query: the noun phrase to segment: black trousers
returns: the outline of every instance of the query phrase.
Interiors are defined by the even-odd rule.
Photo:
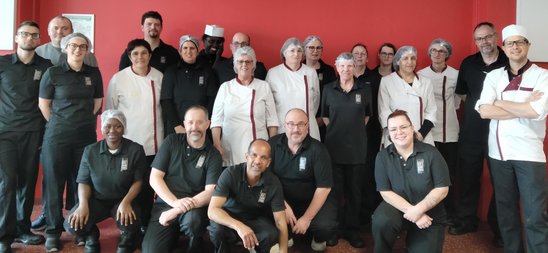
[[[443,201],[446,211],[446,212],[449,217],[453,217],[456,213],[456,200],[457,196],[456,193],[458,188],[458,184],[456,178],[458,154],[458,142],[448,142],[444,143],[440,142],[435,142],[435,146],[442,155],[448,167],[450,176],[451,184],[448,194]]]
[[[30,218],[34,202],[34,195],[38,172],[40,148],[42,141],[42,131],[34,132],[0,132],[0,202],[2,206],[0,209],[0,241],[11,242],[17,234],[30,232]]]
[[[458,166],[459,169],[457,173],[460,190],[460,196],[458,200],[457,216],[460,222],[465,224],[469,224],[477,227],[479,220],[477,214],[479,203],[481,180],[484,165],[484,161],[487,157],[488,152],[487,145],[485,144],[470,143],[465,141],[459,141],[458,148],[459,165]],[[498,227],[494,197],[491,197],[488,214],[488,222],[493,232],[497,236],[501,234]],[[489,166],[489,170],[491,173],[491,169]]]
[[[207,213],[207,207],[196,208],[178,216],[169,226],[163,226],[158,222],[162,212],[172,209],[172,207],[164,203],[156,203],[153,208],[151,214],[151,218],[148,224],[148,227],[142,243],[142,253],[171,252],[181,233],[188,237],[200,237],[205,233],[208,222]]]
[[[151,215],[151,211],[153,207],[154,201],[154,196],[155,192],[150,185],[149,181],[150,177],[151,168],[150,166],[155,156],[154,155],[150,156],[146,156],[147,166],[148,166],[143,176],[143,182],[141,190],[135,199],[141,208],[141,217],[142,225],[148,225]]]
[[[376,157],[380,149],[382,134],[382,130],[379,124],[373,124],[372,120],[379,120],[371,118],[367,127],[367,152],[365,168],[365,172],[363,173],[362,190],[362,205],[360,217],[362,222],[368,224],[371,220],[371,216],[382,200],[382,198],[376,188],[375,175],[375,163]]]
[[[330,193],[324,204],[310,223],[307,233],[311,233],[317,242],[323,242],[328,240],[337,230],[338,225],[337,216],[337,204],[335,199],[332,193]],[[297,218],[302,217],[308,208],[311,201],[298,201],[286,199],[286,200],[291,207],[294,213]],[[288,226],[289,233],[291,233],[291,229]]]
[[[406,245],[409,253],[421,253],[425,252],[434,253],[441,253],[443,249],[443,245],[445,233],[445,227],[443,223],[438,223],[434,220],[431,226],[425,229],[420,229],[414,224],[403,218],[403,213],[389,204],[383,201],[375,211],[372,217],[372,233],[374,241],[374,253],[390,253],[397,238],[405,228],[407,230]]]
[[[340,232],[356,233],[359,231],[360,227],[359,217],[361,208],[362,196],[362,183],[361,179],[365,169],[365,164],[352,165],[346,164],[332,164],[334,183],[334,187],[333,187],[335,196],[338,202],[339,211],[338,216]]]
[[[270,252],[271,247],[278,243],[279,236],[279,232],[272,219],[267,217],[258,217],[257,219],[239,220],[242,222],[253,230],[260,244],[254,249],[258,253],[266,253]],[[233,244],[241,240],[236,231],[223,225],[217,223],[211,220],[208,228],[211,241],[215,247],[215,249],[219,249],[221,247],[229,247]]]

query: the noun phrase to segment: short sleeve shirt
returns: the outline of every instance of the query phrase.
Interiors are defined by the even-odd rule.
[[[227,199],[223,208],[235,219],[248,220],[266,216],[271,217],[273,212],[277,212],[285,210],[284,197],[282,187],[277,177],[272,173],[268,171],[264,172],[261,177],[258,184],[252,187],[247,183],[246,174],[247,163],[244,163],[226,168],[221,175],[214,191],[213,196],[226,197]]]
[[[333,178],[330,157],[324,145],[315,139],[307,135],[302,144],[294,155],[288,147],[288,141],[285,133],[272,137],[269,141],[272,148],[271,162],[269,170],[279,178],[283,188],[285,199],[292,203],[299,202],[310,203],[317,188],[329,188],[333,187]]]
[[[178,198],[191,197],[203,191],[206,185],[216,184],[222,169],[222,160],[218,151],[207,141],[202,148],[198,149],[193,148],[188,144],[186,134],[171,134],[164,141],[150,166],[165,173],[164,180],[167,186],[174,195]],[[157,201],[164,201],[157,197]]]
[[[107,141],[103,140],[87,146],[84,151],[76,182],[92,186],[94,197],[101,200],[119,200],[125,197],[134,182],[142,180],[144,173],[148,166],[142,146],[130,140],[123,138],[120,146],[115,153],[111,153],[108,148]]]
[[[405,162],[399,154],[393,144],[382,150],[377,155],[375,167],[375,177],[378,191],[392,191],[402,197],[410,203],[414,205],[422,201],[431,190],[435,188],[450,186],[450,181],[448,169],[444,159],[436,148],[428,144],[420,142],[414,142],[414,148],[413,152]],[[435,219],[439,219],[445,216],[445,213],[442,202],[427,212],[429,216]]]

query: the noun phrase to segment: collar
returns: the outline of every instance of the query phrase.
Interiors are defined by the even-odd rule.
[[[353,85],[351,89],[348,93],[349,93],[358,89],[361,88],[360,82],[358,82],[358,78],[354,76],[354,78],[353,76],[354,81]],[[338,91],[343,92],[345,91],[340,87],[340,79],[337,79],[334,84],[333,88]]]
[[[532,61],[531,63],[528,59],[526,63],[526,64],[518,70],[517,75],[514,75],[511,70],[510,64],[508,63],[505,65],[504,70],[506,70],[508,72],[508,76],[512,76],[513,77],[521,75],[532,66]]]
[[[185,133],[186,134],[181,134],[183,138],[182,139],[182,143],[186,149],[187,145],[191,150],[200,151],[209,151],[210,147],[211,149],[211,145],[206,136],[206,139],[203,146],[199,148],[195,148],[190,145],[187,140],[187,134]]]
[[[16,52],[12,54],[12,56],[11,63],[14,64],[18,63],[25,64],[19,58]],[[35,52],[30,62],[27,64],[25,65],[34,65],[36,61],[38,54],[37,56],[36,52]]]
[[[436,71],[433,67],[433,65],[431,65],[429,66],[431,70],[435,73],[442,73],[447,69],[448,65],[446,64],[444,68],[443,68],[441,72],[436,72]]]
[[[280,147],[287,152],[291,154],[292,154],[291,151],[288,146],[288,139],[285,133],[281,133],[281,137],[277,138],[275,144]],[[308,150],[311,144],[311,138],[309,134],[307,134],[307,135],[301,144],[295,155],[301,154],[304,150]]]
[[[89,73],[89,69],[86,64],[83,63],[81,71],[78,71],[78,72],[71,69],[67,61],[64,61],[61,63],[60,64],[64,72],[66,72],[70,71],[78,73],[81,72],[85,73]]]
[[[123,138],[122,138],[120,145],[118,149],[114,154],[110,153],[107,145],[107,141],[104,139],[100,141],[100,154],[105,154],[116,155],[125,154],[126,152],[126,148],[125,150],[127,139]]]
[[[292,72],[296,72],[300,70],[302,68],[303,64],[301,62],[298,69],[296,70],[292,70],[285,62],[284,60],[283,64],[288,70]]]
[[[245,87],[241,80],[238,78],[238,76],[235,77],[237,78],[235,78],[238,84],[240,84],[240,85]],[[252,83],[253,83],[254,79],[253,75],[251,81],[249,85]]]
[[[241,177],[240,175],[241,182],[247,186],[250,186],[248,182],[247,181],[247,163],[245,162],[240,165],[242,165],[241,168],[242,168],[241,173]],[[254,187],[259,187],[264,185],[265,181],[265,174],[268,172],[266,171],[262,173],[257,185],[253,186]]]
[[[423,145],[428,145],[430,144],[425,144],[421,142],[417,141],[414,141],[413,146],[413,151],[410,156],[411,157],[418,155],[416,154],[425,152],[425,146]],[[399,157],[400,155],[394,145],[395,144],[391,144],[386,148],[389,153],[395,155]]]

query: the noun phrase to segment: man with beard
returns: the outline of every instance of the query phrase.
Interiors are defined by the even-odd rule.
[[[210,125],[207,109],[201,106],[193,106],[187,110],[184,119],[186,134],[173,134],[167,137],[158,152],[151,166],[150,184],[157,194],[156,201],[151,213],[151,218],[143,241],[142,252],[171,252],[181,232],[190,239],[186,252],[201,252],[200,248],[201,238],[208,224],[207,213],[207,206],[222,169],[222,159],[218,151],[206,138],[206,131]]]
[[[51,66],[51,62],[34,53],[40,41],[39,25],[31,21],[25,21],[18,26],[15,38],[17,48],[15,53],[0,57],[0,203],[2,207],[0,211],[0,253],[11,252],[11,243],[14,241],[26,244],[41,244],[45,239],[40,235],[30,233],[30,218],[34,202],[34,195],[39,163],[39,151],[42,141],[42,135],[45,122],[38,107],[38,100],[39,86],[43,73]]]
[[[460,194],[457,200],[457,221],[448,230],[448,234],[459,235],[477,231],[479,219],[477,214],[480,192],[480,184],[484,161],[487,157],[488,148],[487,144],[489,119],[482,119],[474,107],[480,96],[486,74],[492,70],[502,67],[508,63],[508,59],[502,50],[497,47],[497,33],[493,23],[483,22],[474,27],[474,39],[479,52],[464,59],[460,67],[455,93],[462,96],[464,103],[464,115],[458,139],[458,154],[459,166],[457,172]],[[500,247],[502,243],[496,219],[496,211],[493,198],[491,199],[488,215],[488,221],[495,236],[493,242]]]
[[[222,55],[224,48],[224,40],[225,42],[224,33],[224,28],[214,25],[206,25],[202,39],[204,45],[204,49],[199,53],[198,57],[198,61],[202,61],[206,63],[211,67],[215,68],[217,64],[223,60],[227,60]]]
[[[229,58],[221,61],[216,65],[214,70],[218,77],[220,84],[231,80],[235,78],[236,74],[234,68],[234,64],[233,57]],[[240,32],[236,32],[233,36],[230,46],[231,51],[233,55],[240,47],[250,46],[250,38],[247,34]],[[262,62],[257,61],[253,77],[263,80],[266,78],[267,70]]]
[[[179,60],[179,52],[173,47],[163,42],[160,37],[163,27],[163,22],[162,17],[157,11],[148,11],[142,15],[141,22],[141,28],[144,35],[144,39],[150,44],[152,51],[150,62],[150,65],[163,73],[169,65],[176,64]],[[124,69],[132,64],[125,49],[121,57],[119,65],[119,71]]]
[[[74,32],[71,20],[66,17],[62,16],[56,16],[49,22],[48,27],[48,34],[50,38],[50,43],[47,43],[36,48],[36,53],[42,57],[50,60],[54,65],[58,65],[64,62],[67,58],[66,53],[63,53],[60,45],[62,38]],[[97,68],[98,64],[94,54],[90,52],[85,56],[84,61],[85,64]]]
[[[290,226],[293,234],[306,234],[309,230],[312,237],[311,248],[315,251],[324,251],[326,247],[326,242],[335,232],[337,228],[337,202],[330,193],[333,186],[333,178],[329,153],[321,142],[309,136],[307,127],[308,117],[302,109],[292,109],[285,116],[285,133],[272,137],[269,141],[272,148],[272,158],[271,171],[279,178],[282,185],[285,199],[285,207],[286,221]]]

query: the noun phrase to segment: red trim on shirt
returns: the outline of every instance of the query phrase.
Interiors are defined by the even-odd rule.
[[[236,75],[236,78],[235,78],[238,84],[239,84],[243,86],[248,86],[244,84],[243,83]],[[253,81],[254,79],[253,75],[250,82],[250,85]]]
[[[151,80],[151,84],[153,101],[152,105],[153,107],[153,115],[154,133],[154,148],[156,154],[158,152],[157,133],[157,118],[156,103],[155,88],[154,84],[154,80]]]
[[[309,114],[309,101],[308,86],[308,82],[307,77],[308,76],[304,75],[305,90],[306,112],[308,116]]]
[[[498,151],[499,151],[500,157],[502,161],[504,160],[502,152],[502,149],[500,144],[499,133],[499,125],[500,121],[497,121],[496,134],[496,139]]]
[[[298,71],[302,66],[302,62],[299,66],[300,67],[295,70],[291,69],[285,62],[283,63],[286,68],[291,71],[294,72]]]
[[[420,121],[419,123],[422,128],[423,120],[423,104],[422,97],[419,96],[420,112],[419,110]]]
[[[252,91],[252,95],[250,109],[250,118],[252,126],[252,129],[253,139],[254,141],[257,137],[256,136],[256,129],[254,115],[254,103],[256,92],[254,88]]]
[[[446,119],[447,111],[446,91],[446,86],[447,76],[444,76],[443,78],[442,89],[442,93],[443,109],[442,116],[443,142],[444,144],[446,141]]]

